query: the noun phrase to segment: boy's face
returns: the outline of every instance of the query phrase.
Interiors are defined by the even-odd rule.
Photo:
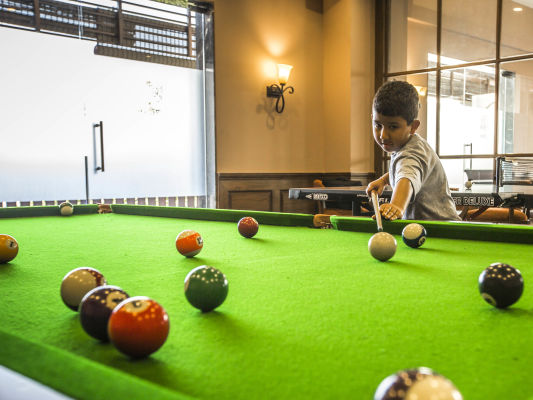
[[[420,121],[414,120],[409,126],[403,117],[397,116],[392,117],[383,115],[374,111],[372,116],[373,120],[373,133],[375,141],[385,152],[395,152],[402,148],[407,142],[412,134],[414,134],[420,123]]]

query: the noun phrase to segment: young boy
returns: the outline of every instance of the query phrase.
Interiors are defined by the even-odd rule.
[[[418,93],[412,85],[403,81],[388,81],[378,89],[373,101],[373,130],[374,140],[384,151],[392,153],[389,172],[369,184],[366,191],[369,196],[373,190],[381,195],[386,185],[390,184],[393,189],[392,197],[390,203],[382,204],[379,209],[382,216],[390,221],[398,218],[424,220],[459,220],[455,205],[450,194],[446,175],[438,156],[425,140],[415,133],[421,122],[417,119],[419,104]]]

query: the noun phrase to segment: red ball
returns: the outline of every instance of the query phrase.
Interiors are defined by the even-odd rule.
[[[238,230],[240,234],[244,237],[248,238],[252,238],[258,232],[259,226],[258,222],[253,218],[251,217],[243,217],[238,223]]]
[[[192,257],[198,254],[202,250],[203,246],[203,240],[199,233],[192,230],[183,230],[176,238],[176,247],[179,252],[183,255],[187,257]]]
[[[147,297],[141,296],[135,296],[127,299],[123,301],[114,309],[109,318],[108,327],[108,334],[110,342],[121,352],[131,357],[136,358],[146,357],[160,348],[166,340],[169,332],[169,320],[168,315],[161,305],[155,301]]]

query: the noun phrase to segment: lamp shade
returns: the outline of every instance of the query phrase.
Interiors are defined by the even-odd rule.
[[[278,64],[278,79],[280,84],[286,84],[288,81],[291,70],[293,68],[291,65],[283,64]]]

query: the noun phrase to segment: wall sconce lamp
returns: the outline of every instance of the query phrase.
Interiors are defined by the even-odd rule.
[[[282,113],[284,109],[285,105],[284,92],[288,90],[290,94],[294,93],[294,88],[291,86],[284,86],[287,84],[292,66],[284,64],[278,64],[278,77],[279,85],[273,84],[267,87],[267,97],[277,98],[275,108],[277,113]],[[279,104],[281,99],[281,105]]]
[[[418,93],[420,97],[425,97],[427,93],[427,87],[421,86],[416,86],[416,85],[414,86]]]

